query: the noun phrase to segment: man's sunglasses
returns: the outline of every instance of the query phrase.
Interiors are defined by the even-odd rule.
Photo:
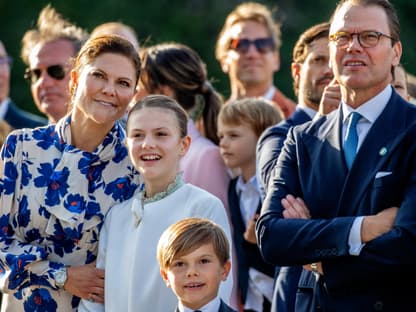
[[[259,38],[254,40],[244,39],[233,39],[231,40],[229,48],[238,52],[244,54],[248,52],[251,45],[253,44],[259,53],[265,54],[274,50],[275,46],[273,38],[269,37],[267,38]]]
[[[64,79],[66,72],[64,66],[60,65],[52,65],[46,68],[46,70],[47,74],[52,78],[56,80],[60,80]],[[27,68],[25,71],[24,78],[30,81],[32,84],[37,82],[41,76],[42,74],[42,70],[37,68],[33,69]]]

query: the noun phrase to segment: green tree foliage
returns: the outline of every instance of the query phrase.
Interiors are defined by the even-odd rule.
[[[243,1],[231,0],[140,0],[133,1],[117,0],[105,0],[97,1],[79,0],[63,1],[53,0],[49,1],[43,0],[0,0],[1,23],[0,32],[0,39],[4,42],[9,53],[15,59],[12,71],[12,81],[11,96],[19,105],[33,112],[37,112],[32,100],[29,85],[23,80],[24,65],[20,58],[21,39],[25,31],[36,23],[37,16],[42,8],[49,3],[69,20],[90,31],[98,24],[110,21],[120,21],[131,26],[137,31],[142,46],[159,43],[165,41],[175,41],[189,45],[199,53],[207,65],[209,77],[213,82],[215,87],[225,96],[229,95],[228,77],[223,74],[214,54],[216,38],[228,13],[238,4]],[[292,49],[300,33],[309,26],[329,19],[331,13],[337,3],[326,0],[276,0],[274,1],[258,1],[267,5],[275,10],[275,16],[282,26],[281,70],[275,75],[275,82],[286,94],[294,98],[290,73],[290,68]],[[407,0],[392,0],[398,11],[402,26],[402,39],[404,50],[402,61],[406,69],[412,73],[416,73],[416,66],[414,61],[416,54],[415,43],[414,39],[416,2]]]

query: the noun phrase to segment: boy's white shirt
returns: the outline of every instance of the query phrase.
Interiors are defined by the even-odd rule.
[[[263,297],[266,297],[271,303],[273,296],[273,278],[253,268],[249,268],[249,285],[247,293],[246,301],[244,305],[244,309],[262,310],[263,304]],[[236,190],[239,200],[240,211],[246,226],[247,226],[249,220],[253,218],[259,205],[261,196],[258,188],[256,176],[254,174],[245,184],[241,176],[238,177],[236,185]]]
[[[218,312],[221,302],[219,297],[218,296],[212,300],[202,307],[196,310],[203,312]],[[194,312],[195,310],[184,306],[180,301],[178,304],[178,308],[180,312]]]

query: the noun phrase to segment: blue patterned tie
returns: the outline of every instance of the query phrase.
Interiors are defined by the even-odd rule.
[[[346,137],[344,143],[344,153],[347,165],[350,170],[351,167],[353,162],[356,155],[358,143],[358,136],[356,127],[358,122],[361,117],[361,115],[360,114],[356,112],[352,112],[349,117],[346,133]]]

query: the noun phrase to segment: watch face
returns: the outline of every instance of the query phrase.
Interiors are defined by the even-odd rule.
[[[55,278],[56,282],[59,287],[62,287],[66,281],[67,277],[66,270],[64,269],[57,271],[54,276],[55,276]]]

